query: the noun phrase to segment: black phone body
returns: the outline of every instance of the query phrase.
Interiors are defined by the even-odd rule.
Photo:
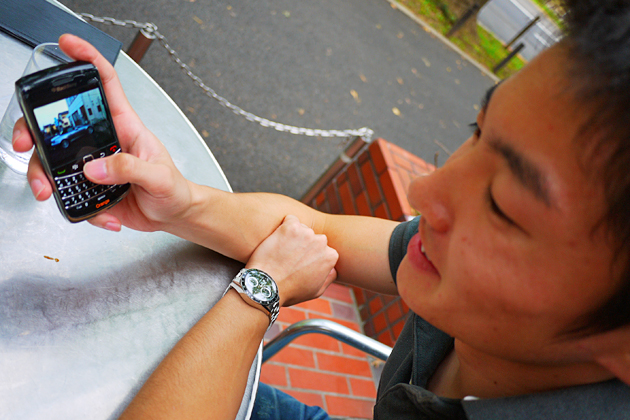
[[[27,123],[35,142],[38,155],[53,187],[53,195],[62,214],[69,221],[75,223],[89,218],[111,207],[123,199],[130,188],[129,184],[119,185],[99,185],[91,182],[83,175],[83,165],[89,161],[117,153],[121,151],[98,71],[90,62],[72,62],[40,71],[23,77],[16,82],[16,94]]]

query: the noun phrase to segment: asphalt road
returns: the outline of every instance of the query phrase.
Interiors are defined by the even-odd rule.
[[[221,95],[247,111],[282,123],[313,128],[335,129],[370,127],[380,136],[433,163],[437,151],[438,163],[442,164],[449,154],[443,148],[453,151],[469,136],[468,124],[475,119],[481,96],[495,82],[384,0],[312,0],[301,2],[285,0],[184,0],[120,1],[60,0],[74,11],[155,23],[171,45],[205,82]],[[343,149],[342,140],[296,136],[261,127],[234,114],[203,94],[170,60],[165,50],[155,41],[140,64],[156,80],[181,108],[205,139],[235,191],[262,191],[277,192],[299,198]],[[137,31],[124,28],[97,26],[128,45]]]

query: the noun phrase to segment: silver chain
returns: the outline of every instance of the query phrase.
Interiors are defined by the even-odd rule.
[[[223,106],[229,109],[236,114],[241,116],[250,121],[255,122],[264,127],[270,127],[280,132],[286,132],[298,135],[304,135],[314,137],[338,137],[347,138],[359,136],[363,138],[367,143],[371,142],[374,131],[367,127],[358,129],[332,130],[315,129],[293,126],[275,122],[248,112],[219,95],[211,88],[204,83],[201,78],[195,75],[189,66],[180,59],[178,54],[167,42],[165,36],[160,33],[156,25],[152,23],[143,23],[132,20],[120,20],[109,17],[99,17],[86,13],[81,13],[80,16],[92,22],[116,26],[138,28],[147,38],[156,39],[167,51],[172,60],[176,62],[184,73],[188,75],[196,85],[202,89],[206,95],[216,100]]]

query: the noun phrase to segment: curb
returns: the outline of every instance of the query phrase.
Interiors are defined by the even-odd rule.
[[[443,35],[437,31],[421,19],[414,13],[405,6],[401,4],[396,0],[387,0],[391,5],[413,20],[437,38],[447,46],[459,54],[465,59],[480,70],[484,74],[497,83],[501,81],[501,79],[487,69],[454,44]]]

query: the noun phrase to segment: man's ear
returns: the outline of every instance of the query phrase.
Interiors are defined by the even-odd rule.
[[[592,335],[581,340],[580,347],[588,351],[595,362],[612,373],[619,379],[630,386],[630,326],[626,326],[608,332]]]

